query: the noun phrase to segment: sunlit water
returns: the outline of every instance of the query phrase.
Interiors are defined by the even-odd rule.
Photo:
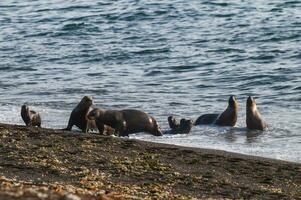
[[[210,126],[194,127],[189,135],[180,135],[156,137],[141,133],[132,135],[131,138],[203,148],[210,148],[293,161],[301,162],[301,76],[301,1],[278,0],[270,1],[211,1],[184,0],[170,1],[122,1],[54,0],[19,1],[1,0],[0,5],[0,122],[23,124],[20,115],[20,107],[24,102],[42,114],[43,127],[58,128],[65,127],[72,109],[84,95],[91,95],[95,100],[97,106],[110,109],[134,108],[143,110],[155,116],[163,130],[168,128],[167,117],[172,114],[181,117],[196,119],[200,114],[221,112],[225,109],[229,95],[233,94],[238,97],[240,109],[237,127],[225,128]],[[245,103],[248,95],[255,96],[259,110],[270,126],[268,132],[250,132],[245,127]]]

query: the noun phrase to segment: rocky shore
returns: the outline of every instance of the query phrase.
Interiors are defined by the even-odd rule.
[[[172,145],[159,144],[109,136],[100,136],[96,134],[84,134],[77,132],[73,132],[39,128],[28,128],[24,126],[0,124],[0,199],[58,199],[62,200],[97,199],[232,199],[301,199],[301,164],[213,150],[181,147]]]

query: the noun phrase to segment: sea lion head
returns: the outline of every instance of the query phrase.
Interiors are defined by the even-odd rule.
[[[22,104],[21,111],[23,112],[28,110],[28,106],[24,104],[23,106]]]
[[[84,96],[80,102],[80,104],[79,102],[80,107],[87,108],[93,105],[94,105],[94,101],[93,101],[92,97],[88,96]]]
[[[100,110],[100,109],[95,108],[89,112],[87,116],[88,119],[90,120],[94,120],[99,117],[101,113]]]
[[[254,98],[250,96],[247,98],[246,107],[247,109],[251,109],[252,110],[256,109],[256,102]]]
[[[233,95],[232,94],[229,98],[228,103],[229,107],[234,108],[238,108],[238,102],[235,96]]]
[[[180,127],[181,131],[183,131],[185,133],[191,132],[190,131],[193,126],[193,121],[191,120],[187,120],[183,118],[183,119],[180,120]]]
[[[168,119],[168,121],[170,128],[175,128],[179,126],[179,124],[177,120],[174,116],[169,116]]]

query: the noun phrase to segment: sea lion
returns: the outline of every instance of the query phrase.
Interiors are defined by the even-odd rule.
[[[220,126],[235,126],[237,120],[238,110],[238,103],[235,96],[230,96],[228,102],[228,106],[225,111],[220,114],[208,114],[202,115],[195,121],[194,125],[209,124],[214,124]]]
[[[95,122],[96,121],[87,119],[87,115],[92,109],[91,107],[94,103],[92,97],[88,96],[84,96],[80,102],[78,104],[72,111],[69,119],[67,128],[63,129],[66,130],[71,130],[73,125],[77,126],[80,129],[84,132],[86,133],[90,130],[97,130],[97,127]]]
[[[228,106],[224,112],[219,116],[215,122],[216,125],[223,126],[235,126],[236,122],[237,122],[238,108],[238,103],[235,96],[230,96],[228,102]]]
[[[249,96],[246,103],[246,124],[248,129],[253,130],[262,130],[266,129],[268,125],[267,124],[262,118],[257,108],[256,104],[255,99],[250,96]]]
[[[183,118],[180,120],[180,124],[175,117],[171,116],[169,116],[168,119],[169,125],[171,129],[171,130],[164,132],[164,134],[188,134],[193,126],[193,121],[191,120],[187,120]]]
[[[180,121],[179,132],[182,134],[188,134],[191,130],[191,129],[193,126],[193,121],[189,119],[190,120],[182,119]]]
[[[36,112],[32,110],[28,109],[30,108],[24,104],[21,108],[21,116],[27,127],[28,126],[34,126],[41,127],[41,119],[40,115]]]
[[[117,133],[121,136],[128,136],[128,134],[140,132],[147,132],[152,134],[156,136],[163,136],[159,126],[157,122],[153,117],[142,111],[132,109],[118,110],[111,110],[95,108],[86,116],[90,120],[95,120],[95,121],[100,133],[102,133],[104,129],[104,125],[110,126],[110,127],[114,128]]]
[[[202,115],[199,117],[197,119],[194,123],[194,125],[202,125],[200,124],[204,125],[213,124],[217,119],[219,115],[220,114],[205,114],[203,115]]]
[[[169,116],[168,119],[169,126],[172,130],[173,129],[179,128],[180,124],[174,116]]]

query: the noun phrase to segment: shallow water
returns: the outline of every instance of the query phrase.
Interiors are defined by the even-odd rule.
[[[20,107],[25,102],[42,115],[44,127],[61,128],[66,126],[71,110],[84,95],[92,95],[98,107],[119,109],[124,108],[134,108],[144,110],[156,117],[163,130],[168,128],[167,117],[172,114],[178,117],[195,118],[204,113],[221,112],[225,109],[229,95],[233,94],[237,96],[240,104],[238,124],[233,128],[223,128],[211,126],[194,127],[191,134],[157,137],[144,134],[135,134],[130,137],[151,141],[204,148],[219,149],[292,161],[301,162],[301,136],[300,132],[301,110],[301,1],[276,0],[272,1],[188,1],[105,1],[71,0],[67,1],[57,0],[50,1],[36,0],[13,1],[3,0],[0,4],[0,122],[23,124],[20,117]],[[264,132],[251,132],[245,129],[245,103],[248,95],[255,96],[259,110],[270,126],[269,130]]]

